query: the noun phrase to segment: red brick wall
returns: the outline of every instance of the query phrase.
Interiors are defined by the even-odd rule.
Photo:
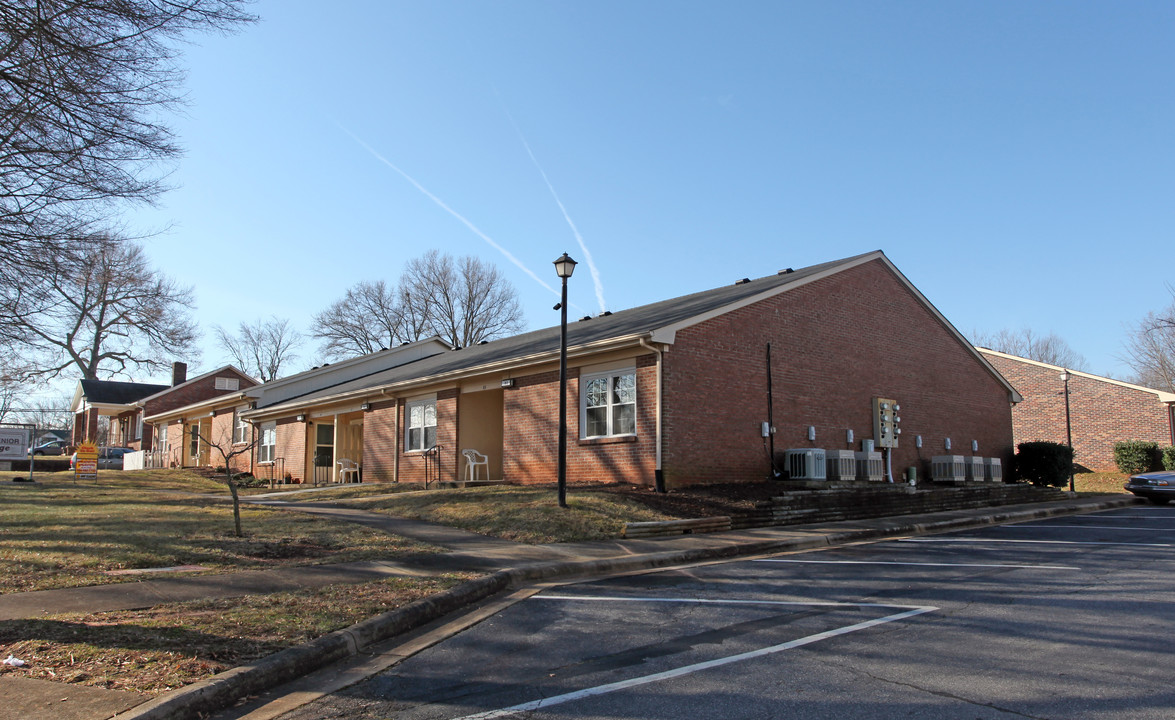
[[[1134,389],[1097,379],[1071,374],[1069,382],[1070,412],[1075,460],[1077,464],[1092,470],[1116,471],[1113,455],[1113,443],[1124,440],[1144,440],[1166,445],[1172,444],[1170,407],[1160,402],[1155,393]],[[1015,443],[1043,440],[1067,443],[1064,390],[1059,368],[1042,366],[989,354],[987,358],[1025,398],[1012,412]]]
[[[425,483],[426,473],[430,473],[429,481],[453,481],[457,479],[459,451],[457,444],[457,406],[459,391],[454,389],[437,392],[437,435],[436,442],[440,449],[431,459],[427,460],[423,452],[401,452],[399,460],[399,481],[404,482]],[[398,427],[404,427],[404,414],[407,401],[402,401],[397,410]],[[400,441],[401,450],[405,445],[401,436]]]
[[[313,478],[307,478],[306,444],[307,436],[306,424],[292,417],[276,420],[275,462],[272,468],[268,465],[255,464],[253,472],[259,477],[270,477],[271,472],[279,482],[283,472],[288,474],[296,481],[311,482]],[[260,441],[262,423],[258,423],[254,431]],[[254,448],[253,455],[255,461],[259,445]]]
[[[239,373],[229,370],[223,370],[212,375],[183,386],[166,391],[157,398],[148,401],[144,406],[145,416],[151,416],[206,400],[235,391],[215,390],[215,377],[224,377],[235,378],[239,379],[239,390],[243,390],[256,384],[253,380]]]
[[[580,440],[579,387],[579,368],[568,368],[567,413],[567,482],[609,482],[622,481],[643,484],[653,484],[655,467],[655,441],[656,381],[655,358],[651,355],[637,358],[637,432],[635,438]],[[558,464],[558,370],[551,372],[515,378],[514,387],[504,390],[504,411],[503,476],[507,481],[521,483],[549,483],[557,480]]]
[[[1012,426],[1008,391],[880,261],[874,261],[792,290],[678,332],[674,346],[664,355],[664,468],[667,484],[760,480],[768,476],[769,464],[759,424],[767,419],[766,344],[771,343],[776,453],[789,448],[860,449],[862,439],[872,438],[872,399],[877,396],[895,398],[900,405],[902,436],[892,458],[895,480],[909,466],[917,466],[923,478],[931,455],[945,454],[944,438],[951,437],[954,454],[971,455],[971,440],[979,440],[979,456],[1012,459]],[[816,426],[816,442],[807,441],[807,426]],[[848,428],[855,432],[853,448],[845,442]],[[921,434],[925,446],[918,451],[913,440]]]

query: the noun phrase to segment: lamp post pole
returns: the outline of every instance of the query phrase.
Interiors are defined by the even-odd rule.
[[[1072,453],[1073,446],[1072,441],[1071,424],[1070,403],[1069,384],[1070,374],[1066,369],[1061,373],[1060,378],[1063,382],[1064,386],[1065,407],[1067,436],[1067,443]],[[1069,493],[1075,492],[1073,463],[1071,458],[1069,485]]]
[[[566,436],[567,430],[566,415],[567,373],[567,280],[572,274],[577,263],[565,253],[554,262],[558,276],[561,278],[561,300],[559,306],[561,311],[560,332],[559,397],[558,479],[558,503],[560,507],[567,508],[566,497]]]

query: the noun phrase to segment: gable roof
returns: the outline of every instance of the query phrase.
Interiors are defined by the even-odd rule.
[[[787,269],[774,275],[738,283],[568,323],[568,356],[572,357],[649,342],[672,344],[678,331],[718,316],[875,260],[883,262],[912,293],[983,367],[1007,389],[1013,403],[1023,399],[995,369],[897,269],[880,250],[797,270]],[[249,415],[306,406],[318,402],[340,400],[382,389],[387,390],[450,380],[495,371],[507,372],[516,368],[557,359],[560,345],[560,326],[546,328],[461,349],[455,349],[329,387],[253,411]]]
[[[1057,372],[1066,371],[1073,375],[1126,388],[1156,395],[1159,402],[1164,403],[1175,404],[1175,393],[1168,392],[1125,382],[1107,377],[1070,369],[982,347],[977,347],[980,353],[1023,363]]]
[[[90,406],[101,405],[130,405],[140,400],[170,387],[165,385],[117,381],[109,381],[84,379],[79,381],[71,406],[72,411],[77,412],[83,399]]]
[[[257,385],[258,381],[233,365],[229,364],[224,366],[197,376],[176,385],[168,386],[164,386],[164,389],[148,396],[144,397],[137,401],[140,404],[144,404],[148,401],[156,399],[174,390],[180,389],[212,376],[228,372],[234,373],[241,379],[248,381],[251,387]]]

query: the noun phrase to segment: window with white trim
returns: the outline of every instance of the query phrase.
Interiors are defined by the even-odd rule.
[[[250,424],[240,416],[244,409],[238,408],[233,410],[233,436],[232,440],[233,444],[243,444],[249,442],[250,428]]]
[[[165,450],[167,449],[167,434],[168,426],[165,422],[155,426],[156,434],[156,449]]]
[[[235,391],[239,390],[240,381],[236,378],[218,377],[214,377],[214,385],[216,390],[220,390]]]
[[[135,423],[134,440],[142,440],[142,432],[143,418],[142,414],[140,414],[135,416]]]
[[[258,446],[257,457],[259,463],[269,463],[273,462],[275,458],[276,440],[276,422],[261,423],[260,442]]]
[[[436,399],[428,399],[408,402],[405,407],[405,452],[429,450],[436,445],[437,426],[436,413]]]
[[[580,380],[581,437],[586,438],[631,435],[636,434],[636,369],[630,369],[582,376]]]

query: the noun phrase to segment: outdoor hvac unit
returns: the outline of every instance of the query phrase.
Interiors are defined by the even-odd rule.
[[[984,476],[987,481],[996,482],[1003,482],[1002,466],[1002,462],[1000,458],[984,458],[985,473]]]
[[[965,458],[966,472],[966,478],[970,481],[983,481],[985,478],[985,473],[984,458],[975,456]]]
[[[821,449],[787,449],[785,455],[787,468],[790,479],[797,480],[826,480],[826,464],[825,451]]]
[[[942,455],[932,457],[931,473],[933,480],[937,482],[962,483],[966,480],[967,474],[965,457],[960,455]]]
[[[856,465],[855,452],[848,450],[831,450],[826,453],[826,473],[828,481],[851,481],[856,479]]]
[[[884,466],[882,458],[882,453],[878,451],[859,451],[854,453],[856,464],[856,476],[858,480],[874,482],[881,482],[884,478]]]

